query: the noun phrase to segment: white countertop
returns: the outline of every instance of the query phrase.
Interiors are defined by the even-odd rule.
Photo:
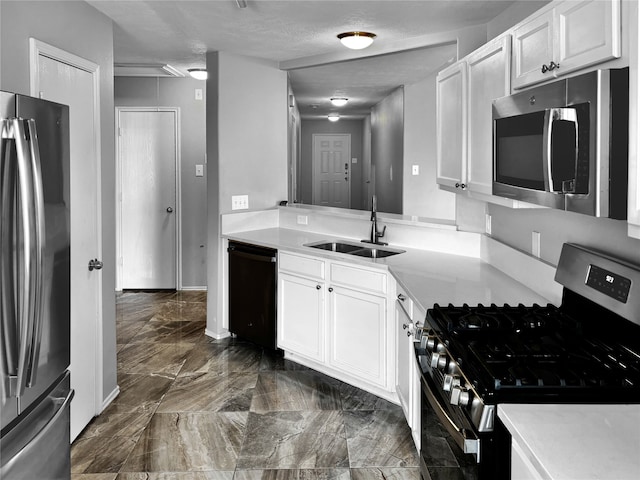
[[[640,478],[640,405],[565,405],[543,404],[535,405],[506,404],[498,406],[498,415],[541,477],[547,480],[633,480]]]
[[[433,307],[434,303],[459,305],[466,303],[472,305],[480,303],[489,304],[548,303],[545,298],[511,278],[479,258],[401,247],[406,253],[379,259],[371,259],[340,253],[331,252],[304,246],[305,244],[325,240],[331,241],[341,239],[334,236],[306,231],[282,228],[268,228],[256,230],[224,234],[226,238],[330,259],[368,266],[374,266],[388,270],[404,288],[423,311]],[[452,240],[457,232],[451,231]]]

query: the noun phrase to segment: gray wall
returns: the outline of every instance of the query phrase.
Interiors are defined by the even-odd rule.
[[[249,210],[259,210],[273,208],[282,200],[287,200],[287,114],[287,76],[275,63],[253,58],[235,55],[225,52],[208,52],[207,57],[207,68],[210,74],[207,84],[206,127],[207,153],[209,164],[208,193],[208,295],[207,334],[216,336],[225,333],[222,327],[223,265],[223,251],[220,236],[220,215],[231,211],[231,196],[249,194]]]
[[[201,89],[206,97],[206,86],[205,82],[189,78],[160,78],[115,77],[115,106],[150,107],[178,107],[180,111],[181,180],[182,262],[182,288],[204,288],[206,284],[206,255],[207,233],[205,220],[207,215],[207,191],[206,170],[204,177],[195,177],[195,164],[205,164],[206,128],[205,99],[195,100],[195,89]]]
[[[399,87],[371,109],[371,145],[372,165],[374,169],[375,185],[375,192],[378,202],[378,210],[382,212],[403,214],[403,168],[404,146],[404,87]]]
[[[363,194],[363,120],[357,119],[341,119],[336,122],[331,122],[326,119],[302,119],[301,138],[301,165],[299,195],[302,203],[312,204],[312,174],[313,134],[351,134],[351,158],[357,158],[357,163],[351,163],[351,209],[363,209],[367,207],[362,204]]]
[[[405,85],[404,92],[405,99],[404,120],[404,164],[403,187],[403,214],[424,217],[453,220],[455,216],[456,197],[454,193],[439,189],[436,180],[436,160],[437,156],[436,141],[436,73],[420,82],[412,85]],[[412,165],[419,165],[419,175],[412,175]]]
[[[103,392],[106,397],[117,387],[116,370],[115,307],[115,189],[113,71],[113,29],[111,20],[84,2],[70,1],[9,1],[3,0],[0,5],[0,89],[29,95],[29,38],[32,37],[89,60],[100,65],[100,106],[102,181],[102,257],[105,267],[102,271],[103,301]]]

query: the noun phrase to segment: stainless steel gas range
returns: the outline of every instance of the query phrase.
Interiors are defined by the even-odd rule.
[[[424,479],[486,479],[497,480],[510,478],[510,436],[497,417],[497,406],[502,403],[640,403],[640,267],[573,244],[564,244],[555,278],[563,287],[562,305],[443,306],[437,305],[428,310],[424,325],[416,337],[415,350],[421,372],[421,473]]]

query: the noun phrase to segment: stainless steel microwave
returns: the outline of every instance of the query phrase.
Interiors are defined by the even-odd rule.
[[[593,71],[582,75],[557,81],[495,100],[493,104],[493,195],[594,216],[626,219],[627,211],[628,123],[629,86],[628,68]]]

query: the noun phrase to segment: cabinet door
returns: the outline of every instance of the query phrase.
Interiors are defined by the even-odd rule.
[[[408,337],[407,332],[413,331],[413,325],[411,320],[400,305],[396,303],[396,392],[405,415],[408,424],[412,425],[411,394],[411,372],[412,358],[411,360],[412,337]]]
[[[542,73],[542,65],[548,65],[553,59],[553,11],[548,11],[515,29],[513,33],[513,68],[512,87],[516,89],[553,78],[557,70]]]
[[[277,335],[279,348],[302,355],[309,358],[320,361],[324,361],[325,317],[325,288],[323,283],[311,279],[280,273],[278,283],[279,302]]]
[[[596,0],[588,0],[580,2],[570,1],[561,3],[554,9],[555,53],[556,62],[561,66],[558,73],[562,74],[611,59],[620,57],[621,31],[620,4],[619,0],[604,1]]]
[[[437,77],[437,182],[442,185],[464,189],[466,177],[466,67],[464,62],[459,62],[441,71]]]
[[[386,372],[387,360],[386,305],[386,298],[360,292],[346,288],[337,286],[330,289],[329,341],[331,345],[329,363],[337,369],[375,385],[386,388],[387,378]]]
[[[492,104],[494,99],[510,94],[510,79],[511,37],[507,35],[491,42],[477,50],[466,58],[468,73],[468,96],[469,100],[468,111],[468,153],[467,157],[468,185],[469,190],[480,193],[492,195],[493,165],[493,135]]]

